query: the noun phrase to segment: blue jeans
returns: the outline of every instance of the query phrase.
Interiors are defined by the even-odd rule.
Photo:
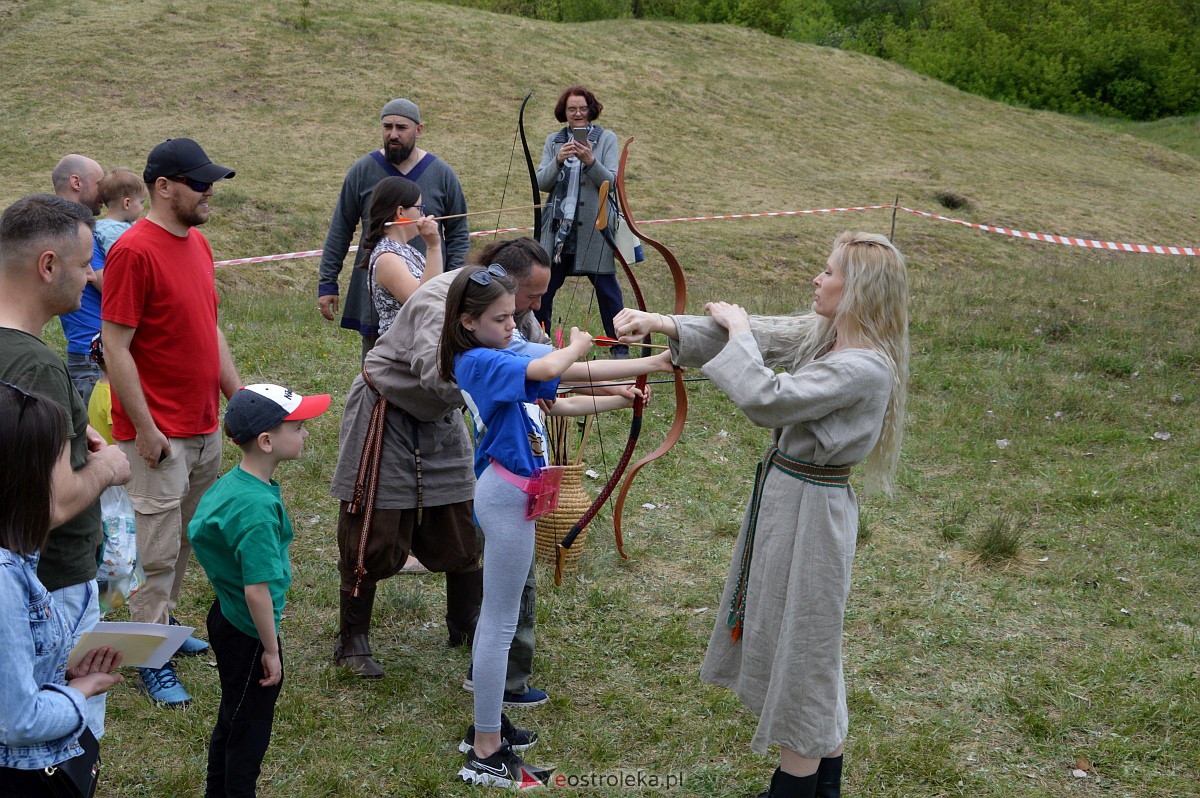
[[[72,353],[67,352],[66,365],[68,373],[74,386],[83,399],[84,407],[88,405],[93,388],[102,375],[99,367],[96,363],[92,362],[87,354]]]
[[[100,620],[100,613],[97,584],[94,579],[86,582],[61,588],[50,592],[54,605],[67,620],[68,627],[72,629],[73,638],[72,647],[77,644],[84,633],[93,629]],[[103,737],[106,705],[106,692],[87,698],[88,725],[97,740]]]

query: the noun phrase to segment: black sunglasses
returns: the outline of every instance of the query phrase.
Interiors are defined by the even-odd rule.
[[[198,193],[204,193],[213,187],[214,183],[198,181],[182,175],[179,175],[168,178],[169,180],[185,184],[192,190]]]
[[[37,400],[35,396],[23,388],[19,386],[6,381],[0,380],[0,385],[3,385],[16,391],[21,396],[21,403],[18,418],[18,424],[20,423],[27,404],[30,400]]]
[[[469,279],[478,284],[485,286],[490,285],[492,281],[492,277],[505,278],[509,275],[504,268],[498,263],[492,263],[484,269],[471,273]]]

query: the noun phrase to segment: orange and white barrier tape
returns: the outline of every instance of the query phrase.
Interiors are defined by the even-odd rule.
[[[857,211],[886,210],[899,210],[929,219],[948,222],[983,231],[1012,237],[1076,247],[1142,254],[1177,255],[1200,257],[1200,246],[1184,246],[1133,244],[1023,231],[991,225],[976,224],[924,211],[886,204],[818,209],[669,218],[641,221],[641,225],[670,223],[795,216]],[[322,249],[219,261],[215,266],[225,266],[276,261],[321,256]],[[510,227],[472,232],[470,237],[478,237],[529,231],[531,227]],[[359,248],[353,245],[348,252],[354,252]]]

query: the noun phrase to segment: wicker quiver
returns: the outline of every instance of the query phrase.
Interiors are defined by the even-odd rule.
[[[556,510],[537,519],[535,523],[536,535],[536,556],[538,561],[553,565],[556,560],[557,545],[591,504],[591,499],[585,490],[582,483],[584,468],[582,464],[566,465],[560,485],[558,505]],[[567,550],[563,570],[574,571],[577,567],[577,562],[582,555],[587,536],[586,527],[576,538],[572,546]]]

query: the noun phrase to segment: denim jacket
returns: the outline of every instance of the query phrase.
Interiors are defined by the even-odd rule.
[[[73,639],[68,623],[56,609],[49,594],[36,575],[38,555],[21,556],[0,546],[0,766],[33,770],[59,763],[83,752],[77,741],[86,724],[87,715],[84,695],[66,684],[66,665]]]

